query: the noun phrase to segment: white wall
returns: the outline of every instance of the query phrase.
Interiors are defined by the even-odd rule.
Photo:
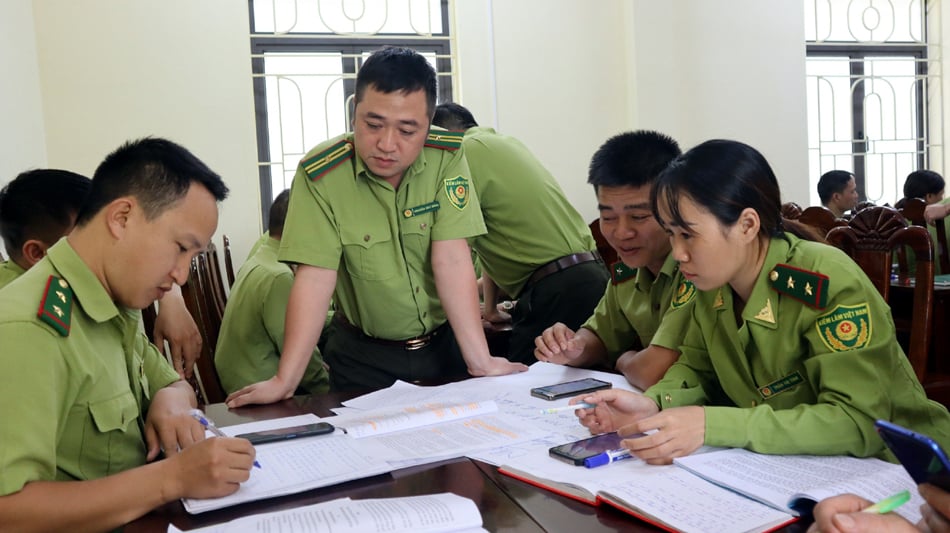
[[[232,192],[222,205],[218,234],[226,233],[232,238],[233,250],[239,263],[261,231],[253,101],[249,52],[247,3],[230,0],[164,0],[160,2],[130,2],[119,0],[33,0],[49,165],[70,169],[90,176],[104,156],[128,139],[152,135],[170,138],[191,150],[224,178]]]

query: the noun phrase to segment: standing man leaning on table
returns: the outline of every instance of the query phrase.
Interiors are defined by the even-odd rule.
[[[498,287],[517,299],[517,304],[511,311],[512,331],[508,359],[529,364],[534,363],[534,339],[552,322],[562,322],[573,328],[579,327],[594,309],[604,292],[608,275],[587,225],[565,196],[555,179],[520,141],[485,127],[479,127],[471,113],[461,105],[450,103],[437,106],[433,124],[451,130],[464,132],[463,146],[488,232],[473,238],[472,245],[482,266],[485,319],[498,322],[495,304]]]
[[[477,376],[507,374],[527,367],[490,355],[482,326],[471,255],[465,239],[486,232],[458,134],[428,134],[436,99],[436,73],[423,56],[406,48],[385,48],[370,55],[357,74],[353,133],[334,138],[312,149],[300,163],[292,187],[291,200],[279,256],[280,260],[298,265],[288,305],[284,349],[276,376],[230,394],[228,406],[272,402],[292,396],[303,374],[322,327],[332,294],[337,307],[333,333],[327,341],[324,357],[330,368],[330,385],[333,390],[388,387],[397,379],[416,380],[469,373]]]
[[[146,139],[125,145],[108,156],[95,173],[90,194],[71,233],[48,250],[47,256],[3,291],[0,307],[0,430],[0,528],[21,531],[107,530],[122,525],[165,503],[184,497],[219,497],[235,492],[248,477],[255,453],[248,440],[228,438],[204,439],[204,428],[189,415],[197,401],[191,389],[139,331],[140,310],[188,277],[190,260],[208,244],[217,224],[217,204],[229,191],[220,178],[183,147],[161,139]],[[162,449],[168,458],[155,461]]]
[[[91,187],[91,179],[69,171],[53,169],[34,169],[20,174],[0,191],[0,233],[11,260],[0,264],[0,289],[12,282],[44,257],[48,249],[71,231],[76,222],[76,218]],[[183,300],[180,288],[174,284],[172,290],[160,298],[153,334],[156,344],[163,354],[166,339],[169,344],[173,363],[180,376],[186,379],[191,376],[194,363],[200,354],[201,335]]]
[[[631,384],[644,390],[660,379],[679,356],[678,346],[689,320],[688,304],[696,293],[694,287],[680,275],[677,263],[672,256],[669,237],[653,216],[650,205],[650,195],[657,176],[681,151],[674,139],[653,131],[636,131],[619,134],[605,142],[592,157],[588,182],[594,186],[598,202],[601,230],[610,245],[617,251],[620,261],[611,266],[611,284],[592,315],[579,330],[559,322],[548,328],[536,340],[535,356],[541,361],[583,367],[608,364],[623,373]]]

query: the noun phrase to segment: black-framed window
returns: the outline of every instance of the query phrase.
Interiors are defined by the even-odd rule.
[[[412,47],[429,59],[438,74],[440,101],[451,101],[453,92],[453,53],[449,31],[450,0],[367,0],[361,4],[365,9],[358,13],[343,13],[344,2],[322,0],[249,0],[252,64],[262,216],[266,224],[272,199],[290,184],[298,162],[305,153],[320,142],[350,130],[356,73],[365,58],[374,51],[387,45]]]

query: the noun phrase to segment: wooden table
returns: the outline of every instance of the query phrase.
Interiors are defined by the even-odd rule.
[[[170,522],[184,530],[220,523],[251,514],[287,509],[347,497],[357,499],[407,496],[450,492],[472,499],[480,509],[486,530],[509,532],[613,532],[617,531],[654,532],[662,530],[608,506],[594,507],[537,488],[499,473],[494,466],[463,457],[394,471],[390,473],[299,493],[240,505],[190,516],[180,502],[169,503],[124,527],[126,533],[165,533]],[[224,426],[260,420],[311,413],[322,417],[333,416],[329,409],[358,394],[331,393],[317,396],[299,396],[272,405],[248,407],[229,410],[222,403],[207,406],[206,413],[219,425]],[[782,531],[801,532],[808,526],[796,524]]]
[[[950,336],[947,332],[950,327],[950,287],[943,285],[934,285],[931,335],[928,366],[928,372],[935,372],[939,374],[950,375]],[[911,316],[913,305],[913,299],[914,285],[912,279],[891,282],[891,292],[889,304],[895,316]]]

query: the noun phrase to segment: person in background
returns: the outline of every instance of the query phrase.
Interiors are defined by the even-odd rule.
[[[941,175],[936,172],[929,170],[917,170],[909,174],[906,179],[903,188],[904,198],[918,198],[922,199],[929,205],[939,202],[944,199],[945,186],[945,182]]]
[[[518,301],[510,311],[512,327],[507,358],[530,365],[534,361],[534,340],[551,323],[560,322],[575,330],[588,318],[603,294],[609,275],[596,250],[596,244],[585,221],[567,199],[554,177],[521,141],[513,137],[497,133],[493,128],[479,127],[469,110],[458,104],[450,103],[437,106],[433,120],[434,125],[450,130],[464,132],[463,146],[479,201],[487,232],[472,239],[471,244],[482,268],[484,315],[487,320],[498,321],[496,304],[498,288]]]
[[[859,197],[854,176],[851,172],[840,170],[832,170],[822,175],[819,180],[817,188],[821,203],[833,213],[836,218],[842,218],[847,211],[854,209],[858,202]]]
[[[950,493],[931,484],[920,484],[917,489],[926,502],[920,509],[922,518],[916,526],[894,512],[884,514],[860,512],[874,503],[855,495],[847,494],[832,497],[819,502],[813,510],[814,522],[808,530],[809,533],[843,533],[902,532],[915,533],[919,531],[935,533],[942,532],[950,532]]]
[[[928,400],[896,338],[889,307],[867,277],[842,250],[814,241],[820,238],[807,226],[782,218],[779,184],[767,161],[752,147],[735,141],[715,140],[700,144],[673,161],[656,182],[651,199],[654,214],[671,237],[672,251],[682,274],[700,290],[692,304],[692,321],[680,344],[681,355],[662,379],[641,395],[619,390],[599,392],[570,400],[594,403],[596,408],[577,410],[581,423],[597,434],[617,430],[625,436],[646,432],[650,434],[621,441],[636,456],[650,463],[669,463],[674,458],[690,454],[703,445],[744,448],[765,454],[790,454],[876,456],[894,460],[873,425],[880,418],[931,436],[945,447],[950,445],[950,415],[941,404]]]
[[[48,249],[73,229],[78,214],[91,187],[91,179],[66,170],[50,169],[36,169],[21,173],[0,191],[0,235],[11,258],[0,265],[0,289],[12,282],[44,257]],[[185,306],[179,286],[175,285],[171,291],[160,299],[153,335],[160,352],[164,354],[166,339],[169,343],[171,359],[176,369],[183,378],[191,377],[195,360],[200,354],[201,336],[196,324]]]
[[[285,314],[294,276],[289,266],[278,261],[277,256],[289,202],[290,190],[283,190],[270,207],[268,229],[269,237],[241,267],[231,290],[222,321],[220,334],[215,352],[215,367],[224,390],[230,393],[250,384],[270,378],[276,373],[283,348],[285,328]],[[299,386],[300,393],[308,394],[324,393],[329,389],[327,373],[319,350],[315,349]]]
[[[232,438],[205,439],[204,428],[189,414],[197,402],[192,390],[139,331],[140,310],[188,277],[190,260],[208,244],[217,224],[217,204],[229,192],[220,177],[184,148],[164,139],[149,138],[123,145],[107,157],[97,169],[88,196],[69,235],[49,248],[44,258],[4,289],[0,301],[0,414],[0,525],[12,531],[100,531],[116,528],[161,505],[186,497],[207,498],[233,494],[248,477],[256,453],[248,440]]]
[[[657,176],[681,152],[678,144],[668,136],[652,131],[641,130],[618,135],[607,140],[592,157],[588,182],[594,186],[598,204],[601,231],[621,260],[611,266],[611,282],[596,309],[579,330],[559,322],[546,329],[535,341],[535,356],[541,361],[585,367],[607,365],[623,373],[632,385],[645,389],[657,382],[678,357],[678,346],[690,317],[687,305],[696,292],[691,284],[683,279],[671,251],[669,239],[650,209],[650,195]]]
[[[383,48],[368,57],[356,76],[354,132],[331,139],[310,151],[299,164],[292,187],[289,210],[279,253],[280,261],[298,264],[287,311],[285,343],[277,373],[271,379],[250,385],[228,396],[228,406],[273,402],[292,396],[302,377],[321,333],[322,319],[327,313],[332,295],[336,306],[332,335],[327,341],[323,355],[330,368],[330,390],[389,387],[395,380],[442,379],[467,373],[477,376],[497,375],[526,370],[527,366],[491,356],[483,329],[471,256],[466,240],[486,231],[458,134],[428,135],[436,98],[435,70],[421,54],[406,48]]]

